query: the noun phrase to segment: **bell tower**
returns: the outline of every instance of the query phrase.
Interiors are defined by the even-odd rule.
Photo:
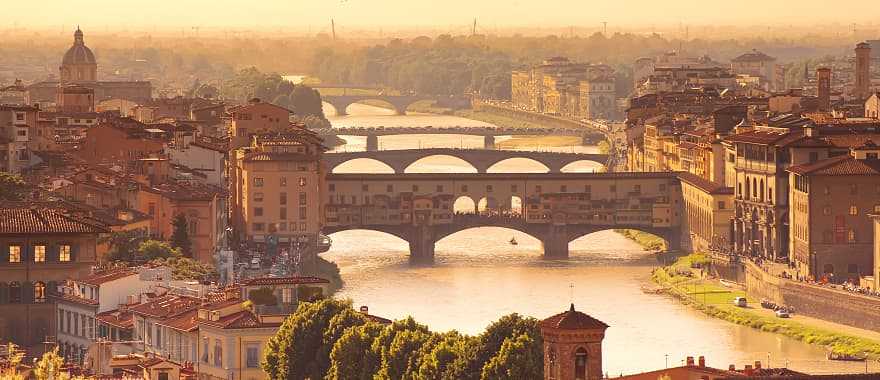
[[[570,310],[550,317],[540,322],[540,326],[544,344],[544,380],[599,380],[603,378],[602,355],[602,342],[608,325],[584,313],[575,310],[574,304],[570,304]]]

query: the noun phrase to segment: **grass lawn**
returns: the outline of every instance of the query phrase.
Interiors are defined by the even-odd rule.
[[[824,346],[836,353],[852,355],[862,355],[867,352],[871,358],[880,358],[880,342],[870,339],[841,333],[804,324],[797,321],[797,315],[792,319],[777,318],[769,311],[760,309],[760,300],[748,299],[750,306],[746,308],[734,306],[732,301],[737,297],[746,297],[746,293],[742,290],[726,288],[715,280],[699,278],[701,270],[692,268],[692,264],[706,262],[705,255],[694,254],[680,259],[674,264],[664,268],[657,269],[652,276],[653,281],[664,288],[665,292],[675,297],[694,308],[710,316],[764,331],[781,334],[807,343]]]

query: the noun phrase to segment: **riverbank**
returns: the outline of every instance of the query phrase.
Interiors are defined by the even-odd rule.
[[[330,281],[330,293],[334,294],[343,288],[344,283],[340,273],[339,267],[335,262],[329,261],[319,256],[318,255],[316,262],[316,277],[323,278]]]
[[[710,262],[706,256],[698,253],[681,258],[672,265],[656,269],[652,274],[652,281],[661,287],[663,293],[673,296],[683,303],[712,317],[767,332],[776,333],[811,344],[822,346],[834,353],[857,356],[867,356],[872,359],[880,358],[880,333],[858,329],[812,318],[795,315],[787,319],[776,317],[772,310],[762,309],[759,304],[759,300],[749,299],[749,307],[744,308],[733,305],[735,297],[747,297],[746,292],[738,288],[726,287],[717,280],[703,276],[704,272],[700,268]]]
[[[614,231],[635,242],[642,246],[646,250],[652,251],[665,250],[665,241],[659,237],[642,231],[629,229],[615,229]]]

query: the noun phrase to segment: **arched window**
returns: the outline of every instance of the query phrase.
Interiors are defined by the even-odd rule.
[[[12,282],[9,286],[9,303],[21,303],[22,300],[21,285],[19,282]]]
[[[583,347],[576,349],[575,356],[575,380],[586,380],[588,371],[587,366],[587,351]]]
[[[34,284],[33,290],[34,288],[34,303],[44,303],[46,300],[46,286],[44,282],[39,281]]]

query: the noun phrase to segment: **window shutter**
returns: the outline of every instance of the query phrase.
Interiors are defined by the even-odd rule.
[[[26,304],[30,304],[34,303],[34,288],[32,283],[28,282],[23,282],[21,287],[22,295],[22,303]]]
[[[9,302],[9,289],[8,284],[4,282],[0,282],[0,304],[8,304]]]
[[[47,259],[46,257],[47,262],[59,262],[60,252],[60,245],[56,243],[51,244],[47,245],[47,255],[46,253]]]
[[[0,263],[8,263],[9,259],[9,245],[7,244],[3,244],[5,245],[0,246]]]

